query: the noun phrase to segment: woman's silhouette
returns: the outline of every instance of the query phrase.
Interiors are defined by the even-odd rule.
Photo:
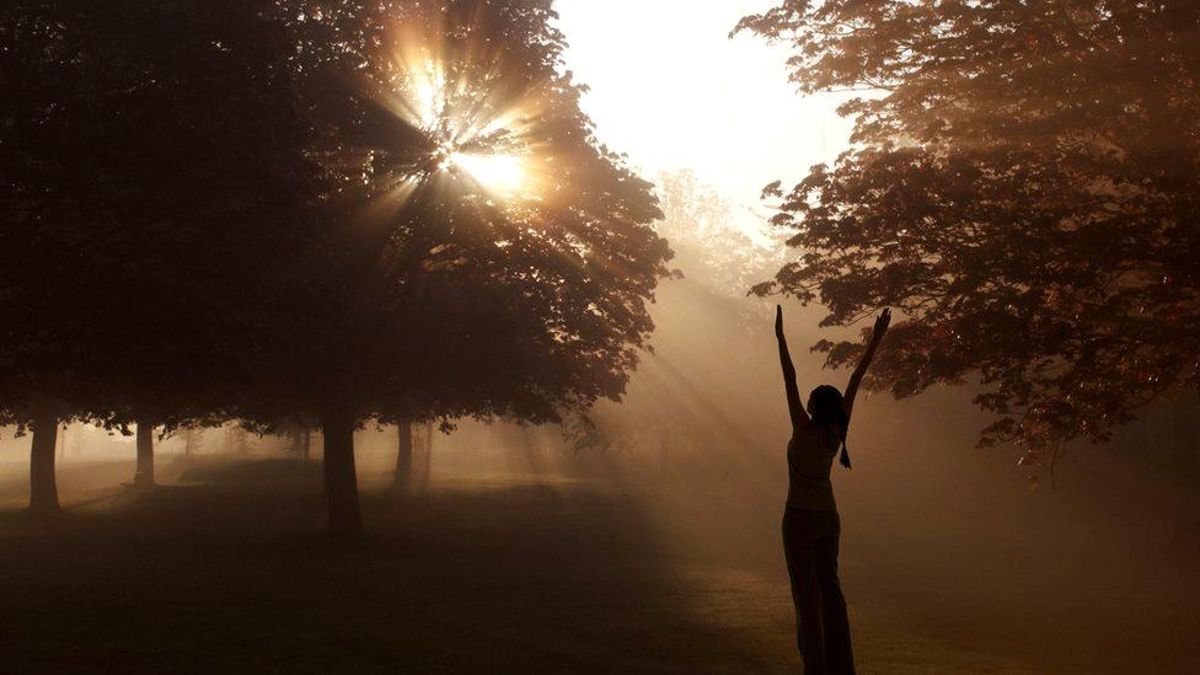
[[[775,327],[792,425],[792,436],[787,449],[789,489],[782,527],[785,554],[797,619],[797,641],[808,675],[853,674],[854,670],[847,610],[837,574],[840,522],[830,480],[832,462],[840,447],[840,462],[848,469],[851,465],[846,443],[849,422],[859,385],[890,322],[890,311],[886,308],[876,320],[871,341],[851,377],[844,396],[832,385],[820,385],[811,392],[806,408],[801,406],[795,371],[784,336],[782,308],[778,306]]]

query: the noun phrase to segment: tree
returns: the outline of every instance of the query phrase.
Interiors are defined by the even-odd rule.
[[[938,383],[960,383],[977,373],[984,389],[974,400],[1000,418],[983,432],[982,444],[1013,440],[1036,453],[1081,436],[1098,442],[1160,395],[1200,386],[1200,226],[1200,5],[1185,1],[1073,0],[1050,3],[944,0],[923,3],[790,0],[760,15],[745,17],[737,28],[791,44],[790,77],[803,93],[863,88],[868,94],[844,104],[839,112],[855,117],[853,145],[833,166],[818,165],[789,192],[774,183],[764,194],[781,200],[774,223],[791,231],[799,257],[755,289],[760,294],[781,293],[828,307],[824,326],[851,325],[881,306],[899,307],[904,318],[885,347],[869,383],[904,398]],[[861,345],[824,340],[817,344],[831,367],[854,362]]]
[[[188,1],[165,3],[122,1],[103,4],[23,0],[5,4],[0,22],[6,46],[0,58],[10,89],[0,105],[4,223],[0,231],[0,305],[9,325],[0,339],[0,406],[15,422],[41,418],[51,409],[60,419],[89,419],[110,428],[139,427],[137,485],[153,484],[151,432],[225,417],[245,376],[244,348],[231,347],[247,338],[248,319],[266,309],[273,260],[288,256],[307,231],[303,215],[307,167],[286,82],[287,43],[260,18],[273,3]],[[32,502],[47,502],[37,492],[49,494],[54,470],[50,459],[50,482],[35,481]]]
[[[205,432],[204,428],[189,427],[182,430],[183,452],[184,456],[189,458],[198,452],[203,443]]]
[[[735,215],[734,207],[711,186],[704,183],[690,170],[661,173],[656,179],[656,191],[664,216],[656,225],[656,231],[670,242],[676,255],[673,261],[685,277],[716,293],[743,298],[750,286],[783,262],[781,240],[773,240],[767,236],[756,237],[742,228]]]
[[[14,204],[0,233],[0,249],[16,258],[0,268],[0,307],[15,326],[0,344],[0,404],[13,418],[30,419],[30,401],[48,400],[69,414],[114,427],[170,430],[236,418],[260,432],[299,417],[321,420],[331,531],[351,534],[360,528],[352,434],[363,421],[399,415],[422,420],[467,415],[546,421],[602,397],[618,397],[652,327],[646,309],[671,251],[647,224],[660,215],[649,186],[597,142],[578,104],[581,89],[560,68],[563,45],[548,0],[313,4],[297,0],[80,3],[22,0],[3,18],[16,28],[18,95],[4,114],[5,194]],[[143,472],[153,451],[142,442]]]
[[[397,458],[394,479],[394,483],[399,486],[405,484],[411,476],[413,461],[414,431],[412,421],[406,418],[399,418],[396,423],[397,433]]]
[[[254,379],[261,390],[245,414],[268,425],[285,414],[308,413],[321,421],[331,532],[352,535],[361,528],[353,450],[353,431],[366,420],[505,417],[534,422],[558,420],[563,410],[581,408],[600,397],[618,397],[652,327],[646,308],[671,252],[648,225],[660,215],[649,184],[636,177],[618,156],[600,146],[579,106],[580,87],[560,68],[564,39],[553,27],[549,0],[507,2],[457,1],[311,7],[309,3],[281,3],[296,47],[296,87],[310,126],[308,153],[325,169],[321,235],[302,259],[276,320],[262,329],[276,347],[263,350]]]

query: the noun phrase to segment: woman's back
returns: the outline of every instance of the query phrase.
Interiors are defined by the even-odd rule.
[[[787,507],[817,510],[836,510],[830,475],[833,461],[842,439],[840,433],[833,427],[810,423],[798,429],[789,442],[787,451],[789,482]]]

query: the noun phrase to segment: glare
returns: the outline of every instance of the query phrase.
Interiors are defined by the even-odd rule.
[[[469,51],[471,63],[450,63],[446,59],[457,50],[447,48],[444,26],[431,27],[410,25],[397,27],[391,50],[391,67],[397,78],[384,99],[387,108],[427,137],[431,148],[429,161],[418,163],[419,171],[406,176],[395,196],[402,202],[420,182],[449,178],[475,191],[482,191],[508,205],[540,200],[538,168],[545,163],[545,145],[535,140],[534,128],[540,116],[537,103],[525,93],[496,89],[501,59],[490,44],[477,44]]]
[[[460,169],[486,189],[497,194],[506,195],[514,193],[521,188],[527,175],[521,157],[511,154],[476,154],[455,152],[448,157],[448,162],[451,167]]]

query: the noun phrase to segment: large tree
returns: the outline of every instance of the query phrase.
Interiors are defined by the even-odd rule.
[[[975,401],[1000,418],[984,432],[984,443],[1015,439],[1035,453],[1081,436],[1101,441],[1140,408],[1163,394],[1200,386],[1200,16],[1200,5],[1189,0],[931,1],[792,0],[742,21],[738,28],[792,45],[791,80],[805,93],[862,88],[865,94],[839,109],[856,120],[851,147],[833,166],[818,165],[790,192],[771,185],[766,194],[782,200],[773,222],[790,230],[799,257],[755,290],[820,302],[830,310],[822,325],[850,325],[883,305],[899,307],[905,319],[889,338],[870,383],[906,397],[941,382],[958,383],[977,375],[984,388]],[[819,342],[833,367],[852,363],[861,347],[854,342]]]
[[[43,0],[6,3],[0,21],[6,47],[1,56],[8,89],[0,108],[4,221],[0,233],[0,307],[7,319],[0,340],[0,407],[15,421],[35,421],[33,506],[53,502],[53,453],[43,460],[37,436],[49,417],[80,417],[123,429],[136,422],[139,439],[136,484],[153,484],[151,429],[219,419],[231,408],[246,371],[234,350],[263,306],[272,262],[294,252],[305,231],[303,213],[307,166],[286,81],[286,33],[262,21],[268,2],[190,0],[166,3],[122,1],[101,4]]]
[[[309,154],[325,168],[324,229],[295,275],[296,291],[283,300],[294,325],[276,322],[263,333],[279,340],[275,360],[260,361],[255,417],[270,421],[281,413],[313,413],[324,429],[326,481],[331,531],[350,534],[361,528],[351,432],[364,421],[470,416],[545,422],[604,397],[618,397],[652,327],[646,308],[671,252],[648,224],[660,215],[650,184],[633,175],[619,156],[600,146],[579,106],[581,88],[563,71],[563,37],[554,27],[550,1],[415,1],[373,5],[280,3],[295,37],[297,89],[310,123]]]

